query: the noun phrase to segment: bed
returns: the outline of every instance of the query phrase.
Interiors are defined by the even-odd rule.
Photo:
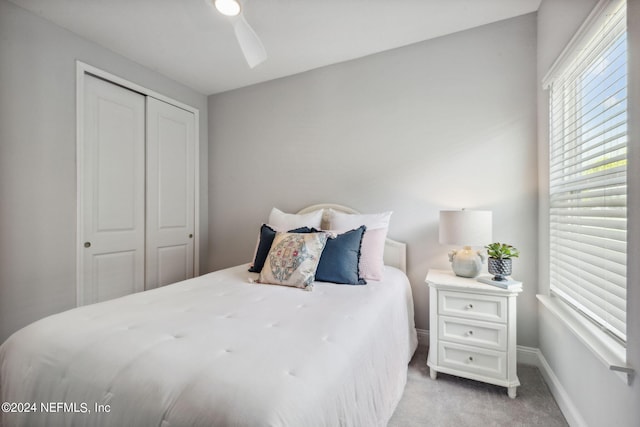
[[[11,405],[3,407],[2,426],[303,426],[386,426],[402,394],[406,380],[407,366],[417,344],[410,284],[404,271],[406,257],[404,244],[387,239],[385,246],[385,273],[382,281],[371,281],[365,286],[347,286],[321,282],[314,283],[313,293],[283,286],[254,284],[247,264],[229,268],[164,287],[60,313],[34,323],[13,334],[0,348],[0,400]],[[315,205],[299,213],[330,207],[347,212],[356,212],[338,205]]]

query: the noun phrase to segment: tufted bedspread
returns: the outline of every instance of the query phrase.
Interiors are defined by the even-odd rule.
[[[338,285],[318,282],[311,293],[294,288],[249,283],[246,264],[160,288],[93,305],[80,307],[38,321],[13,334],[0,348],[0,401],[30,405],[30,412],[1,413],[3,427],[18,426],[342,426],[385,426],[402,394],[406,380],[407,365],[417,345],[411,290],[405,273],[387,266],[384,281],[361,286]]]

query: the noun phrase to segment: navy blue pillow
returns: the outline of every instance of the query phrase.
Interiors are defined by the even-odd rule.
[[[359,276],[359,266],[360,252],[362,237],[366,229],[364,225],[356,229],[340,234],[336,237],[327,239],[325,247],[322,253],[316,273],[315,280],[319,281],[355,285],[365,285],[366,281]],[[312,229],[312,232],[317,230]]]
[[[261,227],[260,232],[259,242],[255,257],[253,264],[248,271],[258,273],[260,273],[263,267],[276,234],[276,231],[267,224],[263,224]],[[308,227],[300,227],[302,228],[293,229],[288,232],[303,233],[309,233],[313,231]]]

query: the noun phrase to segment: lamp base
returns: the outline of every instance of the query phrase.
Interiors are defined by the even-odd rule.
[[[454,251],[449,252],[449,259],[452,264],[452,269],[457,276],[471,278],[475,278],[481,272],[483,263],[485,256],[481,251],[473,251],[470,246],[464,246],[462,250]]]

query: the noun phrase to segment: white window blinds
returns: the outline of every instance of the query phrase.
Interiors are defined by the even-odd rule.
[[[623,0],[601,2],[601,12],[589,22],[588,28],[582,28],[582,38],[568,47],[560,65],[555,64],[552,76],[544,82],[550,89],[550,281],[551,291],[621,340],[626,342],[627,184],[627,71],[626,4]]]

